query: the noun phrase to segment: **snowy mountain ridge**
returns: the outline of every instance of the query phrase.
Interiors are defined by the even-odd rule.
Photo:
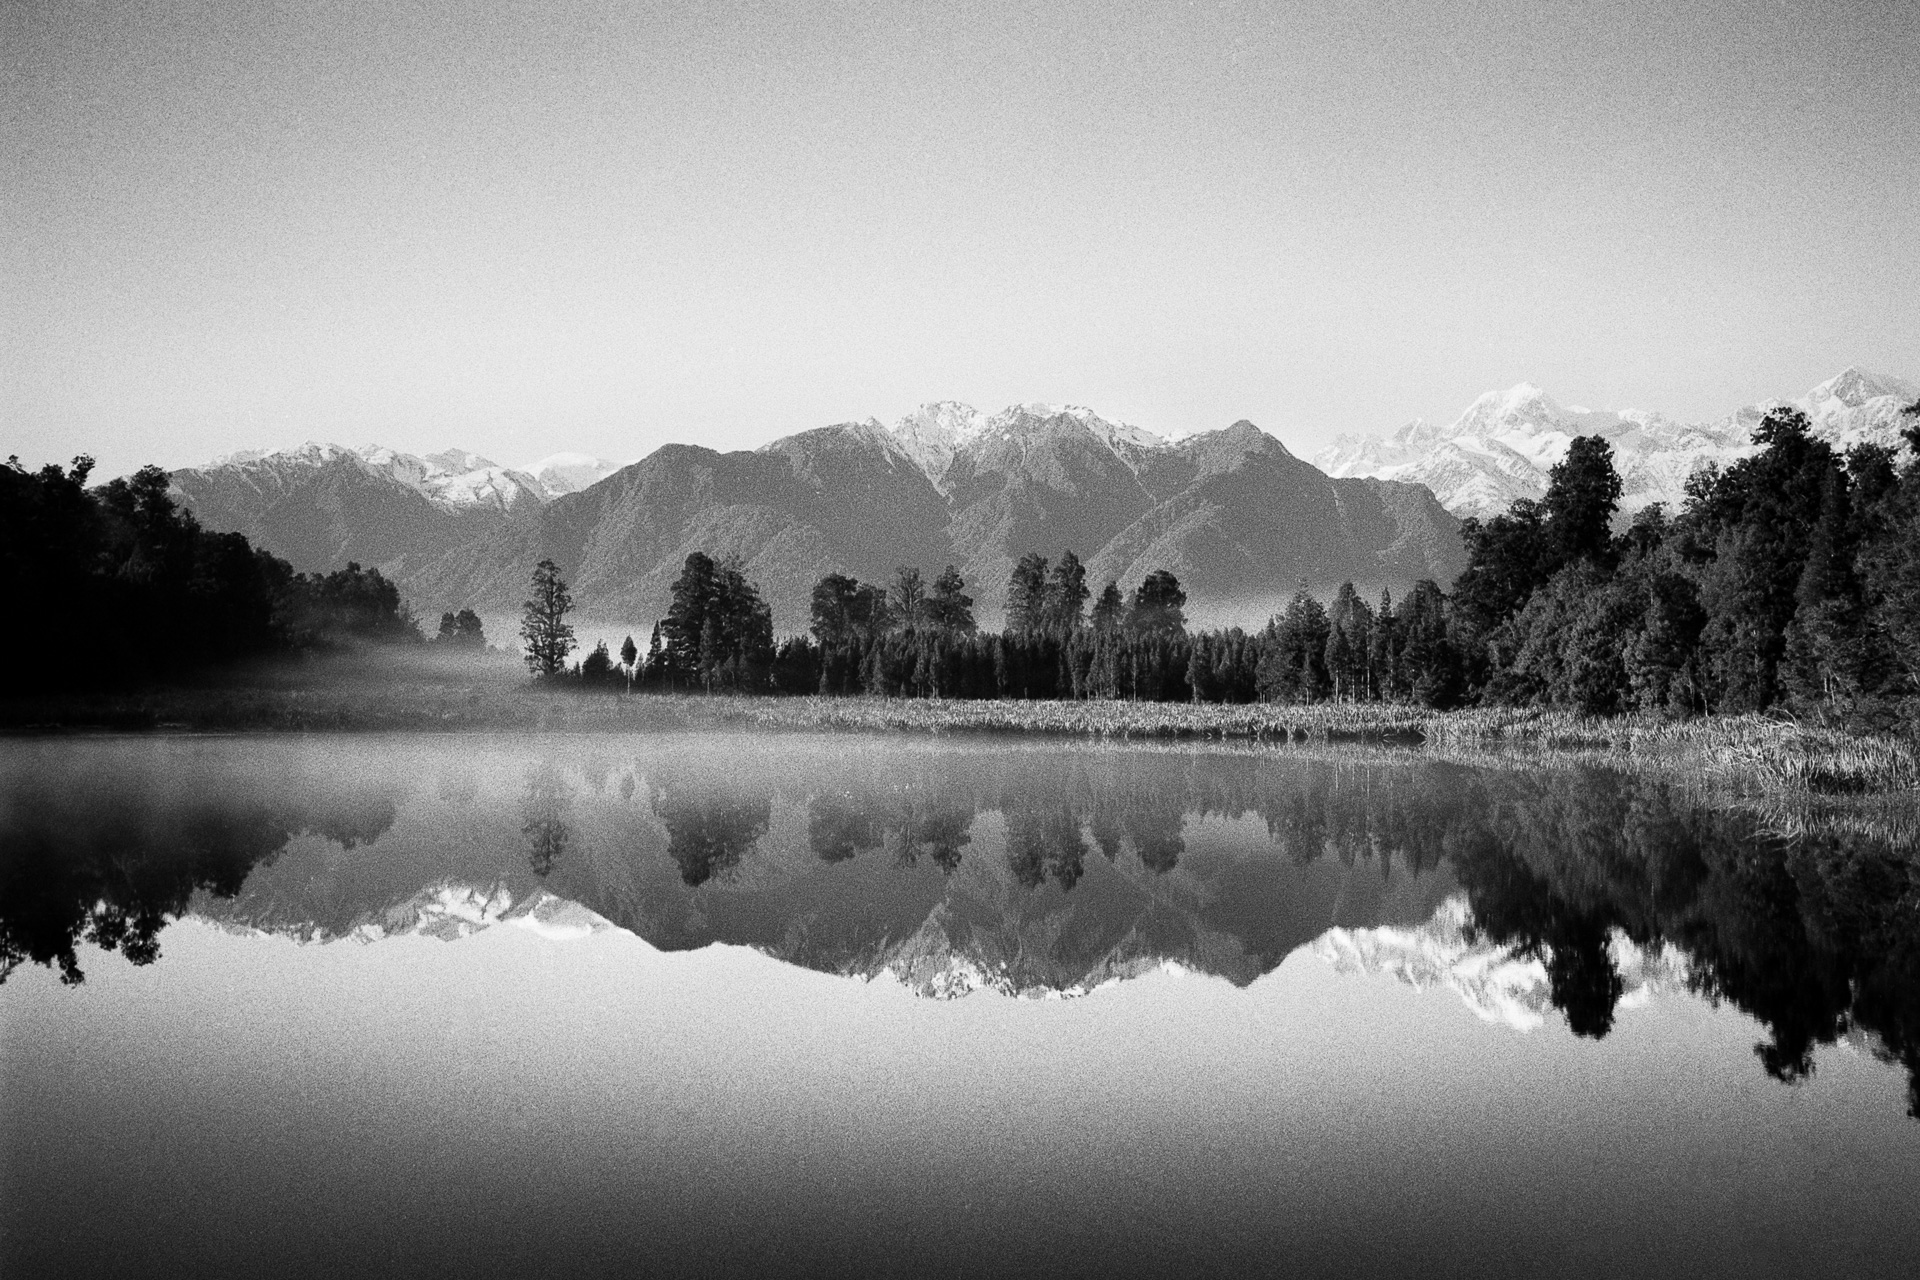
[[[1119,454],[1129,449],[1154,450],[1169,448],[1190,437],[1185,433],[1159,434],[1131,424],[1112,421],[1083,406],[1031,402],[1016,404],[992,415],[956,400],[924,403],[889,428],[870,418],[868,426],[884,431],[939,487],[956,454],[984,439],[994,437],[1017,439],[1032,433],[1061,418],[1071,419]]]
[[[438,505],[453,510],[488,508],[502,512],[543,504],[553,497],[585,488],[619,469],[615,463],[578,453],[555,454],[521,468],[504,467],[474,452],[458,448],[419,456],[372,443],[358,448],[311,441],[297,447],[279,450],[242,450],[219,457],[193,470],[203,472],[225,469],[266,479],[290,472],[346,464],[413,489]]]
[[[1464,894],[1445,901],[1429,921],[1415,928],[1331,929],[1311,944],[1312,953],[1344,976],[1386,975],[1417,990],[1440,988],[1452,990],[1479,1019],[1525,1033],[1542,1027],[1551,1005],[1547,968],[1540,958],[1515,954],[1510,948],[1471,937],[1471,912]],[[1607,947],[1625,988],[1618,1007],[1637,1008],[1657,995],[1685,988],[1688,972],[1685,956],[1669,945],[1657,951],[1640,948],[1616,930]]]
[[[1723,466],[1755,452],[1751,435],[1769,411],[1782,405],[1800,408],[1810,417],[1816,435],[1842,451],[1862,442],[1898,446],[1900,410],[1920,397],[1920,384],[1851,367],[1798,398],[1750,405],[1709,423],[1685,423],[1656,412],[1563,406],[1530,382],[1481,395],[1453,423],[1444,426],[1417,419],[1384,438],[1343,437],[1313,458],[1315,465],[1335,477],[1370,477],[1422,483],[1455,515],[1484,518],[1502,512],[1518,498],[1542,498],[1550,470],[1577,436],[1599,434],[1611,443],[1623,484],[1622,513],[1630,514],[1658,501],[1674,508],[1684,501],[1686,480],[1710,462]]]

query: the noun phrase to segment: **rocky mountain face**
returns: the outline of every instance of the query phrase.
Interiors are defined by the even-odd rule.
[[[1725,465],[1754,452],[1752,433],[1775,404],[1753,404],[1710,423],[1684,423],[1657,413],[1635,410],[1611,411],[1562,406],[1536,386],[1525,384],[1482,396],[1449,426],[1416,420],[1384,438],[1344,438],[1313,458],[1319,467],[1334,477],[1368,477],[1423,484],[1456,516],[1486,517],[1504,511],[1515,499],[1543,497],[1550,472],[1574,437],[1599,433],[1612,444],[1623,483],[1622,513],[1630,514],[1658,501],[1676,509],[1684,501],[1687,478],[1710,462]],[[1789,404],[1807,411],[1817,435],[1843,450],[1861,442],[1898,446],[1900,409],[1920,398],[1920,384],[1850,368]]]

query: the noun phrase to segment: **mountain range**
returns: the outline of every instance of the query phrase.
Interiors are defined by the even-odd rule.
[[[1009,572],[1022,554],[1078,552],[1095,589],[1110,578],[1130,589],[1154,568],[1171,569],[1190,592],[1189,612],[1198,622],[1258,624],[1302,583],[1324,594],[1347,579],[1369,594],[1429,577],[1447,585],[1463,565],[1458,519],[1496,514],[1517,499],[1543,497],[1550,471],[1575,436],[1598,433],[1610,440],[1623,481],[1622,517],[1657,501],[1678,507],[1692,473],[1752,454],[1751,435],[1773,404],[1756,404],[1701,424],[1646,411],[1567,408],[1533,385],[1483,395],[1449,426],[1416,421],[1383,438],[1343,438],[1308,462],[1247,421],[1199,435],[1163,436],[1073,405],[1018,404],[992,415],[956,401],[927,403],[890,426],[873,419],[807,430],[745,452],[670,443],[624,468],[583,454],[560,454],[514,469],[460,449],[429,455],[319,444],[273,453],[243,453],[172,473],[175,490],[207,527],[238,530],[303,570],[329,570],[352,560],[382,568],[422,615],[466,606],[496,616],[517,611],[532,564],[547,557],[562,565],[583,616],[643,628],[666,613],[672,582],[691,551],[738,557],[770,603],[779,632],[805,630],[811,586],[830,571],[885,582],[899,565],[960,568],[984,626],[999,624]],[[1818,435],[1843,449],[1866,441],[1898,446],[1900,410],[1920,396],[1920,385],[1850,367],[1791,403],[1807,412]]]
[[[1684,501],[1686,480],[1710,462],[1723,466],[1755,452],[1751,435],[1769,411],[1784,404],[1807,412],[1816,435],[1843,450],[1861,442],[1899,446],[1900,409],[1920,398],[1920,385],[1850,367],[1798,399],[1750,405],[1708,423],[1685,423],[1654,412],[1564,407],[1532,383],[1482,395],[1449,426],[1417,420],[1382,438],[1343,437],[1313,457],[1316,465],[1334,477],[1364,477],[1418,483],[1430,489],[1453,515],[1484,518],[1502,512],[1517,499],[1544,496],[1550,471],[1576,436],[1600,434],[1611,442],[1623,483],[1622,516],[1658,502],[1676,510]]]
[[[883,582],[901,565],[961,568],[984,624],[997,622],[1010,569],[1025,552],[1081,554],[1095,588],[1111,577],[1129,588],[1154,569],[1171,569],[1187,588],[1195,618],[1258,622],[1302,582],[1323,592],[1348,579],[1370,593],[1429,577],[1449,582],[1462,565],[1457,521],[1417,485],[1366,478],[1330,478],[1248,422],[1176,440],[1107,420],[1084,408],[1026,404],[992,415],[947,401],[924,406],[890,428],[872,419],[800,432],[751,451],[727,452],[674,443],[571,493],[552,489],[576,477],[556,465],[539,474],[494,467],[460,451],[420,458],[383,449],[312,445],[282,453],[238,456],[174,473],[175,490],[208,527],[239,530],[302,569],[329,569],[351,559],[383,568],[423,613],[464,606],[497,613],[517,610],[532,564],[547,557],[563,566],[583,616],[645,622],[665,614],[672,580],[691,551],[738,557],[771,604],[778,630],[805,629],[812,586],[830,571]]]

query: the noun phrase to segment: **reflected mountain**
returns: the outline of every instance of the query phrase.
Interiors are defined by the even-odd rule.
[[[1442,905],[1429,922],[1415,928],[1331,929],[1312,944],[1311,951],[1341,974],[1387,975],[1416,989],[1441,988],[1452,990],[1481,1019],[1525,1032],[1539,1029],[1555,1009],[1554,990],[1547,966],[1536,953],[1491,941],[1473,922],[1469,899],[1463,892]],[[1617,932],[1609,939],[1608,955],[1622,992],[1619,1007],[1642,1004],[1657,994],[1688,990],[1691,974],[1685,955],[1670,945],[1644,950]]]
[[[1522,1026],[1556,1009],[1577,1036],[1606,1036],[1622,1003],[1677,985],[1744,1009],[1768,1029],[1758,1054],[1767,1072],[1790,1082],[1812,1071],[1814,1047],[1851,1036],[1914,1073],[1920,1066],[1920,867],[1906,844],[1870,833],[1768,831],[1752,815],[1703,809],[1661,784],[1598,770],[1475,768],[1378,754],[1314,759],[1295,754],[798,737],[692,737],[533,743],[523,739],[133,740],[15,744],[0,760],[0,964],[40,963],[77,982],[82,942],[152,963],[164,922],[184,914],[307,940],[463,935],[514,922],[558,938],[618,926],[667,951],[734,943],[815,970],[864,978],[888,974],[923,995],[1074,993],[1171,964],[1245,986],[1309,944],[1338,967],[1451,987],[1484,1015]]]

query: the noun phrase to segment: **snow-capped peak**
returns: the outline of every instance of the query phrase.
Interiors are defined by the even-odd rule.
[[[457,448],[451,448],[439,453],[423,455],[423,460],[447,474],[454,475],[463,474],[479,470],[488,470],[500,467],[497,463],[473,452]]]
[[[1062,417],[1074,419],[1111,447],[1123,444],[1146,449],[1165,448],[1177,438],[1160,435],[1135,425],[1107,420],[1085,406],[1039,402],[1029,402],[1012,406],[990,420],[993,429],[1010,430],[1024,420],[1050,420]]]
[[[452,508],[490,507],[504,511],[526,503],[543,503],[549,494],[532,476],[497,465],[470,451],[455,449],[423,457],[372,443],[356,449],[336,444],[311,441],[295,448],[272,451],[248,450],[228,454],[193,470],[202,471],[233,469],[257,475],[347,464],[411,488],[437,503]]]
[[[982,438],[993,436],[1015,437],[1042,424],[1067,416],[1077,422],[1111,448],[1162,449],[1187,438],[1187,432],[1164,436],[1134,425],[1108,420],[1085,406],[1039,402],[1018,403],[991,415],[960,401],[941,401],[922,404],[890,428],[892,436],[938,485],[956,454]]]
[[[1674,507],[1685,501],[1687,479],[1709,462],[1725,465],[1751,454],[1753,429],[1778,404],[1804,409],[1819,437],[1840,451],[1867,442],[1898,447],[1901,408],[1920,397],[1920,385],[1850,367],[1798,399],[1753,404],[1711,422],[1682,423],[1655,412],[1563,407],[1531,382],[1480,395],[1454,423],[1442,428],[1418,420],[1380,439],[1343,437],[1314,457],[1314,464],[1334,477],[1364,476],[1424,484],[1456,515],[1485,518],[1506,510],[1516,499],[1543,497],[1552,471],[1576,436],[1598,434],[1609,440],[1623,485],[1622,518],[1657,501]]]
[[[1566,415],[1560,405],[1535,384],[1523,382],[1503,391],[1488,392],[1477,398],[1447,434],[1451,436],[1491,434],[1521,426],[1561,429]]]
[[[562,452],[549,455],[525,466],[523,470],[539,482],[551,497],[586,489],[620,470],[623,464],[578,452]]]
[[[1887,396],[1895,397],[1904,403],[1910,403],[1920,396],[1920,387],[1901,379],[1872,373],[1850,365],[1840,373],[1815,387],[1806,398],[1810,404],[1818,405],[1831,401],[1848,408],[1859,408],[1872,400]]]
[[[369,466],[443,504],[458,508],[489,507],[504,511],[526,503],[543,503],[549,494],[540,483],[526,473],[503,467],[471,451],[455,448],[424,456],[409,454],[371,443],[355,452]]]
[[[891,426],[890,432],[901,448],[937,486],[940,482],[957,452],[986,433],[989,427],[988,416],[969,405],[954,400],[924,403]]]

